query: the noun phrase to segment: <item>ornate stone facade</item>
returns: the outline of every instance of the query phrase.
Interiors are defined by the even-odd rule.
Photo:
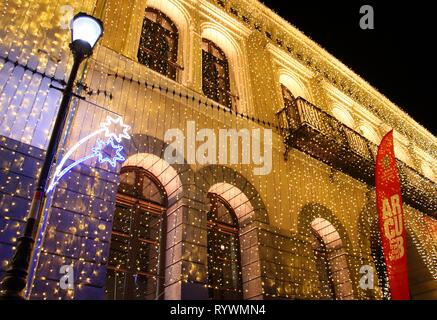
[[[60,97],[59,89],[68,75],[71,58],[68,51],[69,31],[62,28],[64,5],[71,5],[75,12],[83,11],[101,17],[105,26],[105,36],[84,68],[74,104],[75,112],[65,143],[66,149],[88,134],[108,115],[120,115],[131,127],[132,139],[124,144],[126,162],[115,169],[91,161],[72,170],[55,190],[48,206],[48,222],[30,296],[35,299],[102,299],[104,295],[119,174],[122,165],[141,167],[158,179],[167,197],[164,256],[162,260],[164,285],[159,299],[208,299],[208,194],[212,192],[222,197],[234,211],[238,221],[243,299],[333,299],[322,287],[330,281],[337,299],[382,299],[382,278],[373,291],[359,288],[360,268],[364,265],[377,266],[371,233],[377,230],[374,186],[342,168],[342,160],[334,165],[300,147],[287,147],[277,114],[284,106],[281,84],[316,108],[334,122],[342,124],[366,141],[368,157],[372,157],[371,143],[378,144],[383,134],[392,126],[396,131],[397,152],[402,170],[410,170],[403,183],[407,189],[405,208],[409,238],[410,285],[413,298],[437,298],[437,237],[428,231],[437,223],[435,213],[437,139],[346,67],[289,24],[255,0],[234,1],[178,0],[136,0],[28,1],[24,3],[11,0],[0,15],[0,275],[5,271],[23,224],[37,170],[41,162]],[[166,131],[175,127],[185,131],[187,121],[195,121],[198,129],[273,129],[272,172],[266,176],[255,176],[250,165],[210,165],[170,164],[164,159]],[[179,66],[176,82],[137,62],[137,54],[145,10],[148,6],[161,11],[174,22],[179,32],[177,62]],[[202,92],[202,39],[209,39],[222,49],[229,62],[230,91],[236,96],[230,110],[207,98]],[[75,290],[64,291],[59,288],[60,265],[73,264],[75,272]],[[314,246],[316,240],[322,243],[328,259],[329,279],[321,277]],[[87,154],[92,146],[91,142],[76,152],[70,160],[75,160]],[[336,157],[334,150],[323,146],[318,149]],[[348,151],[355,145],[349,140]]]

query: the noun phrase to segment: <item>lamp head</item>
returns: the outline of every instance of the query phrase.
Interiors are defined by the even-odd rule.
[[[70,45],[71,49],[76,56],[83,58],[90,56],[97,42],[103,34],[103,25],[102,21],[94,17],[87,14],[81,12],[75,15],[71,22],[71,26],[72,42]]]

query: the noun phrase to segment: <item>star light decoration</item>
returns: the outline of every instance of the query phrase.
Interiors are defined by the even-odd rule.
[[[108,141],[103,141],[99,139],[97,141],[97,146],[96,146],[91,150],[93,150],[93,154],[98,158],[99,163],[109,163],[112,167],[116,167],[117,161],[121,161],[119,162],[125,161],[125,156],[124,158],[121,154],[122,149],[123,151],[123,146],[119,145],[115,143],[112,137],[107,140]],[[105,148],[109,147],[112,148],[115,153],[115,155],[111,155],[110,151]],[[110,156],[105,156],[104,153],[105,153]]]
[[[129,140],[131,138],[129,132],[131,127],[125,124],[120,116],[114,118],[108,115],[105,122],[101,123],[100,128],[77,142],[64,156],[56,168],[53,178],[46,192],[51,192],[61,179],[66,174],[76,166],[92,158],[98,157],[97,158],[100,164],[109,163],[112,167],[116,167],[117,161],[121,162],[126,160],[121,154],[123,146],[119,145],[123,139]],[[63,168],[65,164],[68,160],[78,148],[93,138],[102,134],[109,140],[104,141],[97,139],[97,145],[92,148],[92,153],[81,158],[75,161],[64,169]],[[116,155],[111,155],[110,151],[107,147],[112,148]],[[105,156],[104,153],[105,153],[111,156]]]
[[[101,124],[101,128],[103,129],[105,133],[105,137],[114,139],[119,143],[123,140],[121,139],[125,139],[129,140],[130,136],[128,132],[131,129],[130,126],[124,124],[122,119],[121,117],[113,118],[110,116],[108,116],[105,122]]]

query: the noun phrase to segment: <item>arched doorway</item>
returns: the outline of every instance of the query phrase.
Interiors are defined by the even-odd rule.
[[[322,299],[334,299],[335,295],[335,287],[333,282],[328,259],[328,252],[325,244],[319,234],[318,235],[315,231],[312,235],[312,246],[315,259],[315,263],[317,272],[319,278],[320,286],[320,290]]]
[[[430,271],[430,267],[435,269],[436,271],[437,261],[434,256],[426,265],[423,255],[417,247],[421,246],[426,254],[432,256],[432,248],[427,247],[427,243],[420,243],[420,241],[415,233],[411,231],[407,231],[406,237],[407,247],[408,278],[409,282],[410,295],[412,300],[433,300],[437,299],[437,280]]]
[[[325,299],[344,300],[353,299],[353,294],[352,283],[347,258],[347,253],[344,248],[342,240],[339,233],[333,225],[327,220],[323,218],[315,218],[311,223],[313,253],[314,253],[316,269],[319,277],[321,297]]]
[[[105,293],[106,299],[113,300],[151,300],[161,298],[163,290],[164,268],[163,263],[164,259],[163,252],[165,248],[165,239],[166,221],[165,216],[167,204],[167,194],[157,178],[148,171],[140,167],[129,166],[122,169],[116,200],[116,207],[113,218],[113,224],[108,263]]]
[[[360,292],[362,296],[371,299],[389,299],[389,290],[387,278],[387,273],[379,229],[378,216],[376,210],[376,201],[371,197],[368,204],[364,206],[360,214],[358,222],[358,226],[360,241],[360,255],[365,259],[365,263],[373,267],[375,272],[374,277],[374,282],[375,288],[372,290],[361,290]]]
[[[207,166],[197,172],[198,184],[204,184],[203,201],[207,206],[207,212],[211,207],[211,201],[208,195],[213,194],[220,196],[232,211],[238,222],[238,241],[240,249],[240,262],[242,286],[241,298],[247,300],[263,298],[263,287],[260,251],[260,247],[259,243],[260,239],[259,230],[255,225],[257,221],[268,224],[268,217],[266,208],[263,201],[258,192],[245,177],[231,169],[223,166]],[[201,243],[208,248],[208,240],[204,239]],[[204,216],[207,223],[207,213]],[[207,260],[207,271],[209,267]],[[211,176],[216,179],[210,179]]]
[[[220,195],[213,193],[209,193],[210,205],[210,209],[208,213],[208,230],[207,234],[208,252],[208,289],[209,298],[215,300],[231,300],[243,298],[242,289],[242,281],[240,256],[239,233],[238,220],[236,215],[229,203]]]

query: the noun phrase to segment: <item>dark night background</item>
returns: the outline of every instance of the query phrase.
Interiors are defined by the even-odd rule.
[[[435,135],[437,135],[437,128],[435,112],[436,105],[434,97],[437,92],[437,82],[434,78],[436,72],[435,53],[437,11],[433,10],[431,2],[419,1],[408,2],[351,0],[347,1],[304,1],[282,0],[262,0],[263,3],[272,9],[318,43],[377,89]],[[358,24],[362,16],[359,12],[362,5],[372,5],[375,13],[375,30],[362,30]]]

